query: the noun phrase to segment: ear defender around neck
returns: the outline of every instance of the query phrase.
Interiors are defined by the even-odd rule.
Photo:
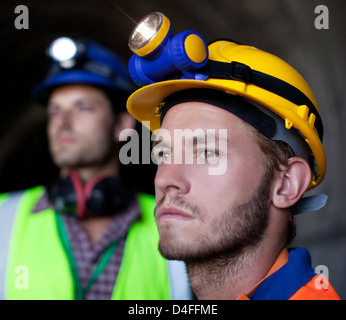
[[[56,181],[48,190],[48,194],[49,200],[57,211],[70,215],[75,216],[79,219],[83,219],[89,217],[93,217],[110,216],[126,208],[133,197],[133,193],[123,188],[118,180],[112,177],[97,176],[90,180],[84,185],[75,171],[71,171],[69,175]]]

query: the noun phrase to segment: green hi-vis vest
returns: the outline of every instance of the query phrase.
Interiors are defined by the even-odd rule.
[[[63,244],[63,240],[59,231],[59,213],[49,208],[33,215],[32,210],[45,191],[43,187],[39,186],[25,191],[8,194],[0,197],[0,299],[35,299],[64,300],[84,298],[77,295],[78,290],[75,278],[72,271],[71,260]],[[155,201],[151,195],[139,194],[138,199],[141,210],[141,219],[133,223],[127,235],[122,261],[112,295],[112,299],[129,300],[189,299],[189,288],[185,273],[181,266],[174,265],[162,258],[157,249],[158,235],[153,216]]]

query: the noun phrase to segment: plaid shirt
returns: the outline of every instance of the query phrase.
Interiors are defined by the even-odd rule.
[[[117,213],[111,223],[107,230],[95,245],[92,244],[87,233],[79,221],[75,217],[67,215],[62,215],[64,224],[73,252],[77,265],[79,275],[83,289],[87,286],[94,269],[103,253],[112,242],[116,240],[120,241],[118,246],[104,270],[84,297],[85,300],[107,300],[111,298],[115,283],[122,259],[126,236],[130,226],[140,216],[140,211],[138,203],[135,198],[129,205],[127,209]],[[46,194],[44,194],[38,202],[32,213],[38,213],[43,210],[51,207]]]

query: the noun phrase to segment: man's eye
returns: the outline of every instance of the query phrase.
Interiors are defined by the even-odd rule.
[[[170,152],[168,151],[163,150],[157,151],[154,150],[153,152],[156,163],[159,164],[163,162],[166,162],[168,158],[169,160],[170,154]]]
[[[160,151],[158,154],[158,158],[162,159],[163,160],[168,159],[169,155],[169,152],[165,151]]]
[[[212,158],[219,157],[219,153],[215,150],[210,150],[206,149],[202,151],[201,155],[202,157],[207,159]]]
[[[54,116],[58,115],[60,110],[57,108],[50,108],[49,110],[48,108],[47,115],[49,118],[50,118]]]
[[[79,107],[80,110],[85,111],[91,111],[93,108],[93,106],[89,104],[80,104]]]

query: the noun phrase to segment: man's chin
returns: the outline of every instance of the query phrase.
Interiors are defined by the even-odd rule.
[[[195,261],[205,260],[203,259],[210,258],[215,252],[215,248],[213,248],[207,244],[199,241],[197,244],[189,241],[185,239],[185,242],[176,241],[172,242],[169,238],[168,242],[161,238],[159,242],[158,248],[161,255],[169,260]]]
[[[173,247],[164,246],[159,243],[159,247],[158,248],[161,255],[165,258],[169,260],[180,260],[184,261],[188,258],[188,254],[185,253],[185,250],[178,249]]]
[[[74,167],[79,165],[81,161],[81,157],[76,154],[72,154],[71,152],[67,152],[67,149],[65,152],[61,151],[62,152],[57,152],[57,154],[52,156],[53,160],[55,164],[56,165],[61,168],[65,168],[67,167],[69,168]]]
[[[54,160],[55,165],[59,167],[60,168],[70,169],[78,166],[76,162],[67,160],[65,159],[60,160],[60,159],[58,160]]]

